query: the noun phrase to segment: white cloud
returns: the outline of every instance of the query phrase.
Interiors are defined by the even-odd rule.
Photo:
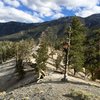
[[[1,21],[0,19],[0,23],[5,23],[6,21],[2,19]]]
[[[19,1],[17,0],[3,0],[4,2],[5,3],[15,7],[19,7],[20,5]]]
[[[76,12],[78,10],[82,7],[86,9],[89,9],[94,8],[98,5],[96,4],[99,4],[100,0],[34,0],[36,1],[32,0],[20,0],[20,2],[24,3],[22,4],[32,9],[33,10],[37,11],[41,17],[43,17],[48,16],[46,17],[50,16],[54,16],[52,15],[57,16],[54,14],[59,13],[61,13],[62,9],[62,5],[64,8],[65,6],[67,10],[72,10]],[[87,14],[89,12],[90,13],[92,12],[88,11],[87,10]]]
[[[4,5],[4,3],[0,1],[0,7],[3,7]]]
[[[95,13],[100,13],[100,6],[97,5],[100,4],[100,0],[3,0],[1,1],[0,2],[0,21],[9,21],[13,20],[13,21],[30,22],[39,22],[43,21],[42,18],[48,17],[52,19],[57,19],[57,18],[65,16],[62,10],[67,11],[65,12],[66,14],[68,9],[70,12],[70,10],[75,12],[75,16],[76,15],[84,17],[88,16]],[[30,12],[17,9],[20,5],[21,6],[23,5],[28,8],[31,9],[32,12],[30,14]],[[7,4],[10,6],[5,6],[5,4]]]
[[[69,9],[72,9],[73,10],[81,7],[90,8],[94,7],[97,3],[98,5],[98,0],[66,0],[65,6]]]
[[[27,7],[32,9],[33,10],[37,11],[39,13],[41,17],[46,17],[44,16],[48,17],[54,15],[54,12],[60,12],[62,8],[58,5],[57,4],[55,1],[56,0],[52,1],[54,0],[50,1],[52,0],[34,0],[36,1],[32,0],[28,1],[29,0],[20,0],[21,3],[23,3],[23,5],[27,6]]]
[[[60,13],[55,14],[53,17],[52,15],[52,19],[57,19],[61,17],[64,17],[64,14]]]
[[[0,6],[0,22],[4,22],[13,21],[26,22],[30,23],[35,22],[42,22],[43,20],[38,17],[33,15],[33,16],[20,10],[10,7],[3,7],[1,8]]]
[[[100,13],[100,7],[98,6],[96,6],[90,9],[88,9],[84,8],[84,9],[77,12],[76,15],[78,16],[85,17],[89,16],[93,14]]]

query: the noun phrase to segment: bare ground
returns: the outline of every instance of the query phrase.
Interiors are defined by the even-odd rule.
[[[83,97],[89,94],[90,98],[89,100],[100,100],[100,84],[96,82],[86,81],[75,77],[69,76],[67,76],[68,80],[67,82],[62,82],[61,79],[63,78],[63,74],[60,74],[53,72],[54,68],[53,65],[48,64],[49,68],[48,66],[49,73],[42,79],[36,82],[34,82],[34,76],[33,72],[29,72],[24,79],[20,81],[16,81],[16,75],[15,78],[13,74],[8,75],[10,74],[3,73],[4,69],[4,65],[0,66],[2,70],[1,76],[0,79],[1,89],[3,86],[7,88],[4,89],[8,91],[5,92],[0,92],[0,100],[88,100],[86,98],[82,99],[80,96],[81,91],[83,92],[82,97]],[[79,93],[78,97],[75,93],[75,95],[72,95],[72,91],[74,90],[79,92]],[[13,65],[12,67],[10,62],[10,68],[8,65],[8,69],[11,68],[13,68]],[[84,93],[85,91],[85,95]]]

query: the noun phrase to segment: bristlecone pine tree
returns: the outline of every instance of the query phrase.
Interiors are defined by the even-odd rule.
[[[57,39],[57,35],[54,33],[54,29],[50,28],[52,27],[47,27],[46,31],[45,29],[46,37],[46,41],[48,45],[49,46],[51,51],[50,56],[51,54],[52,58],[53,60],[54,50],[55,44]]]
[[[15,51],[16,65],[16,72],[18,73],[19,79],[23,79],[25,74],[24,69],[23,61],[26,59],[27,59],[27,57],[31,54],[33,46],[34,41],[32,40],[24,40],[26,41],[23,40],[19,42],[16,42],[15,47]]]
[[[13,45],[15,43],[8,41],[0,41],[0,63],[5,62],[7,60],[12,58],[13,56],[14,58]]]
[[[84,65],[87,71],[88,70],[91,74],[91,79],[94,80],[97,78],[100,78],[100,29],[98,30],[97,30],[93,32],[91,32],[91,34],[87,36],[86,46],[85,53],[85,59],[86,57],[85,61],[85,65]]]
[[[6,55],[7,50],[6,45],[7,47],[7,42],[3,41],[5,42],[1,42],[0,45],[1,43],[0,50],[0,54],[1,58],[0,56],[1,62],[0,60],[1,63],[6,61],[7,60]]]
[[[43,78],[45,75],[46,68],[46,64],[48,57],[48,49],[46,40],[46,36],[45,32],[43,32],[40,39],[39,49],[37,51],[37,55],[35,56],[36,58],[37,67],[36,65],[36,71],[38,75],[38,79]]]
[[[73,17],[71,25],[71,31],[70,29],[71,33],[71,37],[70,40],[71,38],[70,45],[70,49],[69,54],[70,52],[69,56],[70,54],[70,63],[72,66],[74,70],[74,74],[75,76],[76,72],[80,71],[82,69],[84,62],[84,48],[85,34],[85,28],[78,18],[74,17]]]

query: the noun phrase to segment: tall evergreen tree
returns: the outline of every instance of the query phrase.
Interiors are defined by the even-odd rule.
[[[74,69],[74,74],[75,76],[76,72],[80,71],[82,69],[84,62],[84,48],[85,34],[85,28],[78,18],[74,17],[73,17],[71,25],[71,29],[70,32],[71,30],[71,35],[70,40],[71,38],[70,45],[70,56],[69,54],[70,58],[70,63]]]
[[[36,58],[37,68],[36,66],[36,71],[39,77],[38,78],[38,79],[43,78],[44,75],[45,77],[46,66],[46,62],[48,58],[48,50],[46,38],[46,34],[47,33],[43,32],[40,39],[39,49],[37,51],[37,55],[35,56]]]
[[[86,46],[85,53],[85,65],[84,65],[87,71],[88,70],[91,74],[91,79],[94,80],[96,79],[96,75],[97,74],[96,71],[99,70],[100,70],[100,30],[95,30],[97,31],[91,32],[91,34],[87,36]],[[97,75],[98,77],[100,75],[99,73],[99,75]]]
[[[52,29],[51,27],[47,27],[46,31],[45,29],[46,37],[46,41],[48,45],[50,48],[51,53],[50,54],[52,57],[53,60],[54,51],[54,49],[57,39],[57,34],[55,34],[54,29],[55,28]]]

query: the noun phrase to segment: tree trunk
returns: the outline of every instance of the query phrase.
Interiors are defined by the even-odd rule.
[[[92,81],[95,81],[95,76],[94,72],[91,72],[91,77]]]
[[[42,70],[38,72],[38,80],[41,79],[43,79],[46,74],[45,71]]]
[[[74,76],[75,76],[77,71],[76,70],[74,67]]]
[[[25,74],[24,70],[23,61],[22,59],[18,59],[16,62],[16,71],[18,74],[19,79],[23,79]]]

